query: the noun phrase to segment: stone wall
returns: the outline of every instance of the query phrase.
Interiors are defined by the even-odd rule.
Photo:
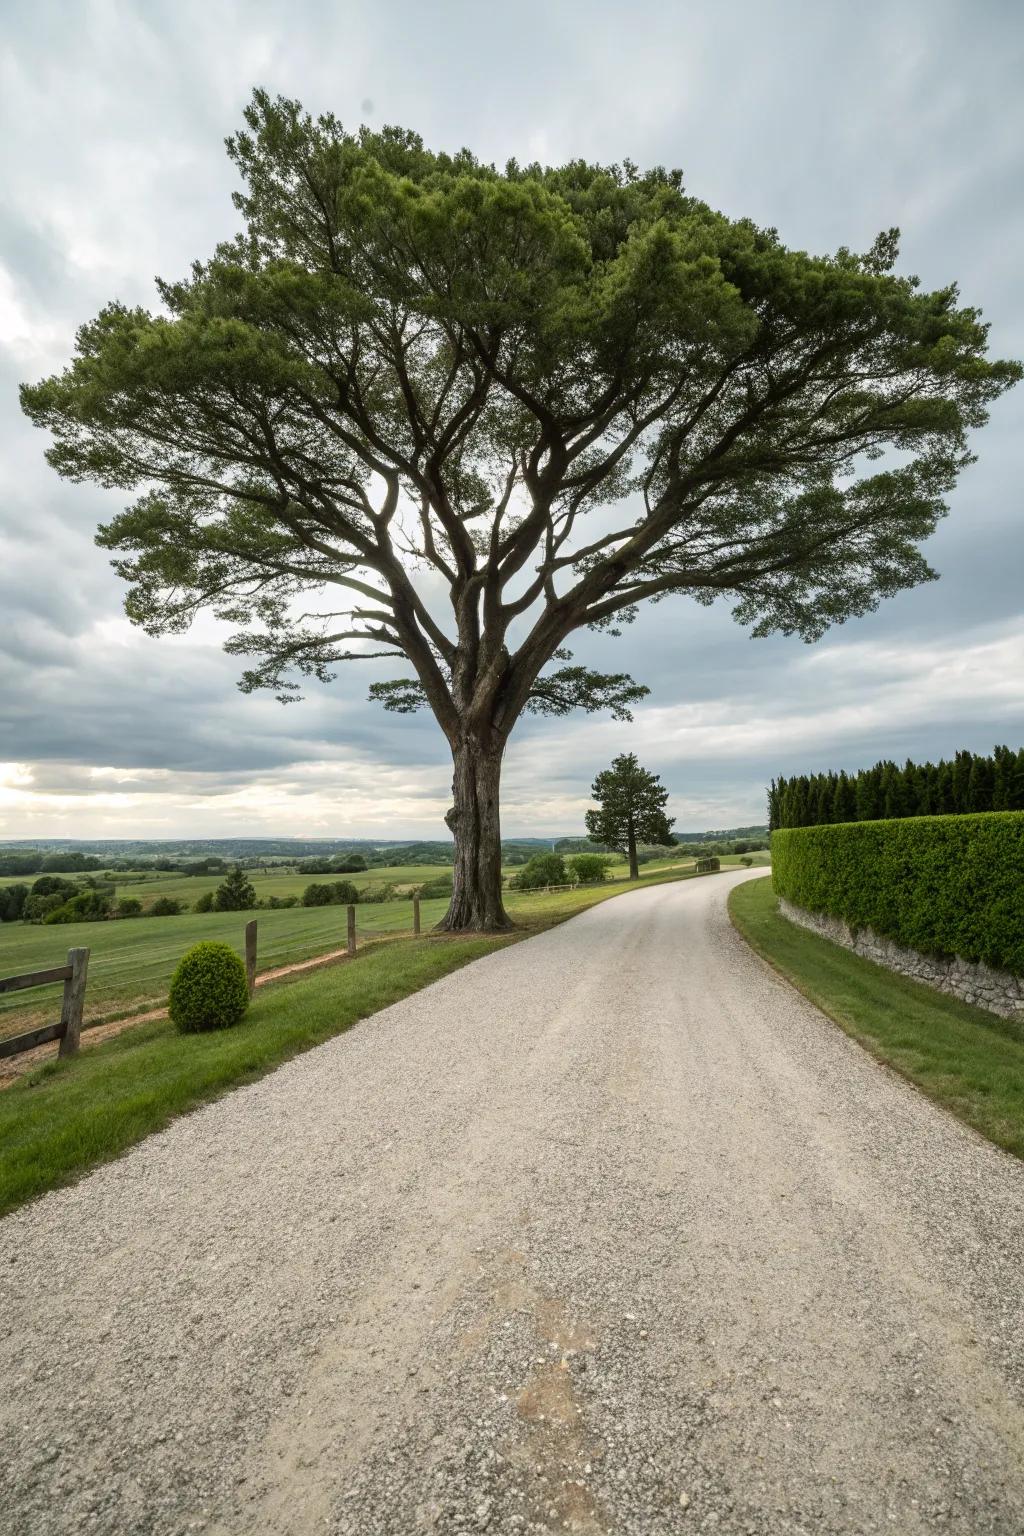
[[[1003,1017],[1017,1020],[1024,1026],[1024,977],[956,957],[948,959],[923,954],[902,946],[868,928],[855,931],[843,921],[828,915],[809,912],[780,897],[779,910],[788,919],[881,965]]]

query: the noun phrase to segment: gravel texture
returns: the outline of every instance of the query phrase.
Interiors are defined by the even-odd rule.
[[[738,873],[627,895],[457,973],[152,1138],[118,1162],[0,1222],[0,1527],[16,1536],[58,1532],[409,1535],[419,1532],[748,1533],[952,1532],[1021,1534],[1024,1524],[1024,1170],[878,1065],[759,961],[729,926],[724,903]]]

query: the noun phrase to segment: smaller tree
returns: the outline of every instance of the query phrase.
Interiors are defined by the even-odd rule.
[[[585,821],[589,837],[628,856],[630,879],[638,878],[637,844],[641,842],[666,845],[671,844],[671,829],[675,819],[666,817],[664,809],[669,793],[661,784],[659,776],[641,768],[634,753],[616,757],[610,768],[598,774],[592,786],[592,794],[599,803],[598,809],[587,810]]]
[[[214,898],[215,909],[219,911],[234,911],[251,909],[256,906],[256,891],[240,866],[236,866],[217,889]]]

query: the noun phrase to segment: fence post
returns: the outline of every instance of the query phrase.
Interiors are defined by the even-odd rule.
[[[413,899],[413,931],[414,935],[420,935],[421,929],[420,898],[418,894],[414,894]]]
[[[64,1057],[76,1054],[79,1048],[90,949],[86,948],[75,948],[68,951],[67,964],[72,968],[72,975],[64,984],[61,1017],[62,1034],[60,1038],[58,1056]]]
[[[356,951],[356,910],[354,905],[347,905],[347,950],[349,955],[354,955]]]
[[[245,962],[248,991],[250,998],[254,995],[257,960],[257,920],[251,920],[246,924],[245,933]]]

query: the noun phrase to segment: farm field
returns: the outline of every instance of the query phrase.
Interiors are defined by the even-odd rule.
[[[347,915],[341,906],[198,914],[52,926],[16,923],[0,925],[0,976],[60,965],[69,947],[84,946],[91,950],[85,1019],[99,1020],[145,1011],[163,1003],[176,962],[190,945],[207,938],[228,942],[242,955],[246,922],[252,917],[258,921],[258,972],[301,961],[345,945]],[[507,892],[505,901],[511,914],[523,922],[550,921],[603,897],[601,886],[591,892]],[[0,995],[0,1038],[54,1018],[59,1007],[59,987]],[[411,900],[357,905],[357,938],[411,932],[413,917]],[[693,867],[684,861],[673,861],[662,867],[646,866],[639,882],[685,876]],[[424,931],[441,919],[448,903],[440,898],[420,904]],[[624,886],[625,865],[615,870],[617,887]]]

